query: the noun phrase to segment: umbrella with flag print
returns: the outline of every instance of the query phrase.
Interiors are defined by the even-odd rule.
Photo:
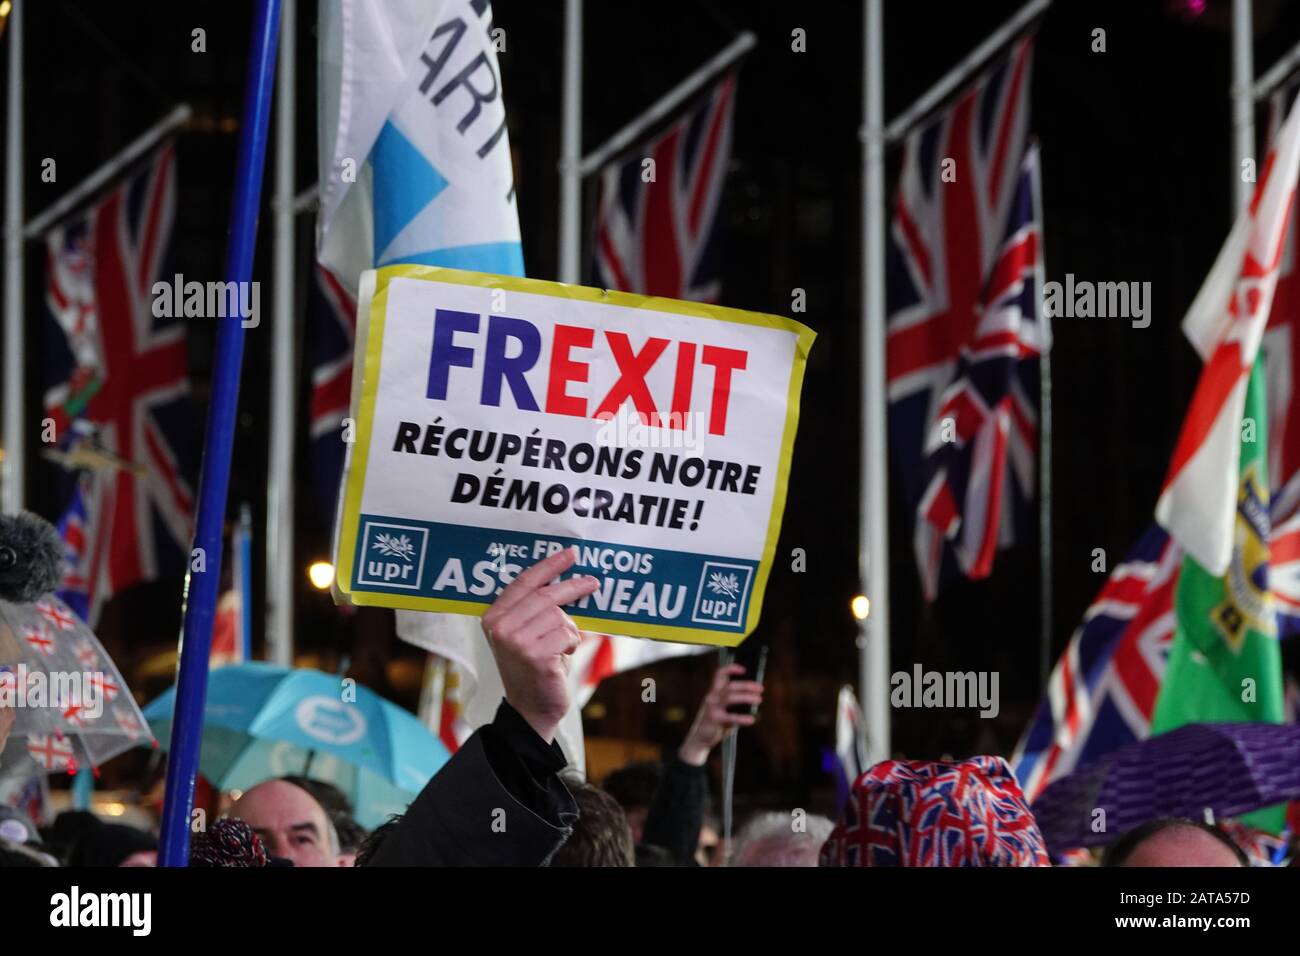
[[[357,821],[370,829],[384,822],[389,814],[400,813],[450,756],[445,746],[411,713],[347,679],[308,669],[289,669],[262,662],[248,662],[211,670],[208,680],[199,771],[220,790],[242,790],[279,776],[300,775],[335,785],[350,799]],[[159,740],[170,741],[174,687],[146,706],[145,714]]]
[[[1144,823],[1167,816],[1201,820],[1208,809],[1215,819],[1240,816],[1262,808],[1300,798],[1300,726],[1257,723],[1191,724],[1121,748],[1050,785],[1031,807],[1053,855],[1072,848],[1104,845]]]
[[[14,708],[17,716],[12,738],[21,739],[28,754],[47,772],[64,771],[74,773],[81,767],[95,768],[140,743],[154,743],[143,716],[120,673],[89,627],[62,601],[50,594],[32,603],[11,603],[0,599],[0,703]]]

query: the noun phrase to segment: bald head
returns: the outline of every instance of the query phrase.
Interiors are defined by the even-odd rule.
[[[1240,867],[1248,865],[1241,852],[1222,831],[1190,821],[1168,820],[1146,825],[1120,839],[1108,854],[1111,858],[1105,865],[1127,867]]]
[[[247,823],[260,837],[270,855],[290,859],[297,867],[334,867],[340,865],[340,853],[337,835],[323,807],[308,793],[300,787],[282,780],[272,780],[257,785],[245,792],[232,808],[230,815]]]

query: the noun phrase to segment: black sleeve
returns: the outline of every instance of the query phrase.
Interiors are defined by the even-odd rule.
[[[376,849],[368,864],[375,866],[441,866],[496,865],[536,866],[545,864],[568,837],[577,818],[577,804],[557,775],[566,763],[558,744],[546,744],[509,703],[503,701],[492,723],[478,729],[427,784],[396,827]]]
[[[668,850],[680,862],[694,862],[708,794],[707,768],[688,765],[675,756],[665,767],[665,772],[643,826],[642,842]]]

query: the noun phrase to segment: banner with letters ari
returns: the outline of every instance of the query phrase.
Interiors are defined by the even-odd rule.
[[[335,542],[336,594],[348,603],[479,615],[521,570],[562,547],[577,546],[580,560],[570,573],[597,576],[600,590],[567,609],[584,630],[733,647],[756,627],[780,529],[804,368],[815,333],[793,320],[772,315],[534,280],[415,265],[395,265],[362,275],[352,405],[355,432],[348,456]]]

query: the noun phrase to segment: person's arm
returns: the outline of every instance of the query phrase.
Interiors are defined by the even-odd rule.
[[[574,564],[575,553],[563,550],[523,572],[502,593],[483,617],[482,625],[501,675],[506,696],[492,723],[477,730],[420,793],[396,828],[378,846],[366,865],[543,865],[571,833],[577,814],[577,805],[557,775],[567,761],[554,739],[557,725],[569,707],[566,657],[577,647],[582,635],[561,607],[592,592],[598,584],[594,578],[582,577],[548,583]]]
[[[694,861],[708,790],[706,764],[710,753],[733,728],[753,725],[757,717],[747,713],[732,713],[727,709],[732,706],[761,704],[762,683],[732,679],[744,673],[744,666],[733,664],[717,670],[709,691],[703,699],[691,728],[673,760],[669,762],[643,826],[642,843],[663,847],[681,861]]]

